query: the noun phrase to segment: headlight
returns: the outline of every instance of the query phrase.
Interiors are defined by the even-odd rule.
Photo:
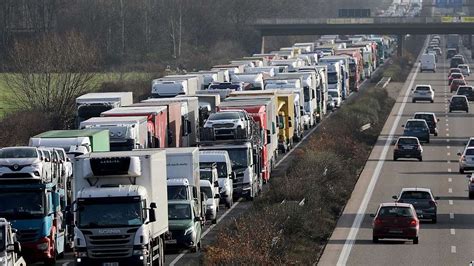
[[[37,245],[37,249],[43,251],[47,250],[49,248],[49,244],[47,243],[42,243]]]
[[[192,234],[194,231],[194,227],[190,227],[186,229],[184,233],[184,235]]]

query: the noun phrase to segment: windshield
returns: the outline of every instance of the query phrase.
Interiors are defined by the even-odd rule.
[[[7,220],[16,219],[26,219],[34,217],[41,217],[46,214],[45,205],[45,194],[40,191],[17,191],[13,192],[3,191],[0,194],[0,216],[9,219]]]
[[[90,105],[83,105],[78,107],[78,116],[80,121],[84,121],[90,118],[95,117],[100,117],[101,113],[110,110],[114,106],[109,105],[97,104],[94,104]]]
[[[456,103],[465,103],[466,101],[464,97],[452,97],[452,98],[451,102]]]
[[[379,212],[378,215],[378,217],[412,217],[413,215],[410,208],[406,207],[382,207]]]
[[[428,122],[435,122],[434,116],[430,114],[417,114],[413,117],[416,119],[422,119]]]
[[[400,138],[398,142],[398,144],[404,145],[409,144],[418,144],[418,141],[416,139],[412,138]]]
[[[200,186],[201,192],[205,193],[208,199],[212,199],[214,196],[213,197],[213,192],[211,188],[212,187],[204,186],[205,187],[201,186],[201,188]]]
[[[337,99],[338,95],[338,92],[336,91],[328,91],[328,94],[332,97],[336,97]]]
[[[337,72],[329,72],[328,75],[328,83],[330,84],[334,84],[338,83]]]
[[[212,182],[212,171],[200,171],[200,180],[207,180],[211,182]]]
[[[209,118],[207,119],[212,120],[227,120],[231,119],[235,120],[240,119],[239,113],[235,112],[218,112],[220,113],[211,114]]]
[[[168,186],[167,188],[168,200],[190,200],[188,197],[187,188],[186,186]]]
[[[474,155],[474,149],[467,149],[465,153],[465,155],[470,155],[468,156]]]
[[[140,200],[135,198],[123,197],[125,198],[96,198],[92,200],[79,200],[77,209],[78,225],[79,228],[100,228],[121,227],[140,226],[143,222],[142,211]]]
[[[191,209],[189,204],[175,204],[171,203],[169,204],[168,205],[168,219],[171,220],[187,220],[191,219]]]
[[[217,163],[211,162],[200,162],[200,166],[203,168],[210,168],[215,164],[217,165],[218,177],[219,178],[227,178],[228,175],[227,170],[227,164],[224,162],[215,162]],[[201,174],[201,178],[202,180],[202,176]]]
[[[37,153],[36,148],[2,148],[4,149],[0,149],[0,158],[36,158],[38,157]]]
[[[227,149],[229,156],[232,163],[232,169],[246,168],[249,164],[248,151],[247,149]]]

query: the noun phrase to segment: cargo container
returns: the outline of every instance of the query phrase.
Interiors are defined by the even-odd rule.
[[[133,96],[132,92],[106,92],[102,93],[88,93],[77,98],[76,99],[76,110],[77,108],[76,121],[78,127],[80,122],[84,121],[92,117],[99,117],[102,112],[115,108],[123,106],[131,105],[133,102]]]

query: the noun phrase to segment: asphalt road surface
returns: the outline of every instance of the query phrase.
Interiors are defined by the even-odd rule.
[[[467,139],[474,135],[474,117],[472,109],[470,113],[460,112],[448,113],[448,100],[451,96],[447,83],[447,74],[449,63],[444,54],[438,63],[436,73],[419,73],[419,64],[413,69],[404,86],[365,167],[353,193],[322,256],[318,265],[468,265],[474,258],[473,246],[474,242],[474,201],[468,199],[466,175],[459,174],[457,153],[462,150]],[[372,243],[372,218],[368,214],[375,213],[380,203],[393,201],[391,197],[398,194],[403,187],[430,187],[435,196],[439,196],[438,207],[438,224],[421,223],[419,245],[413,245],[411,241],[382,241],[376,244]],[[392,161],[393,147],[391,140],[402,134],[403,130],[401,126],[418,111],[434,112],[440,120],[439,125],[439,134],[436,138],[432,136],[429,144],[424,144],[423,161],[409,160]],[[435,102],[411,102],[411,89],[417,84],[430,84],[435,90]],[[463,47],[461,52],[470,64],[471,53]],[[467,77],[468,83],[474,83],[474,77]]]

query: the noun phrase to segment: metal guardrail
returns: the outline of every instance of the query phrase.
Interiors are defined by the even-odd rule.
[[[308,24],[306,25],[323,24],[419,24],[442,23],[474,23],[474,17],[443,17],[440,16],[436,17],[383,17],[361,18],[313,18],[301,19],[297,18],[293,19],[257,19],[253,25],[259,26],[282,25],[301,25]]]

